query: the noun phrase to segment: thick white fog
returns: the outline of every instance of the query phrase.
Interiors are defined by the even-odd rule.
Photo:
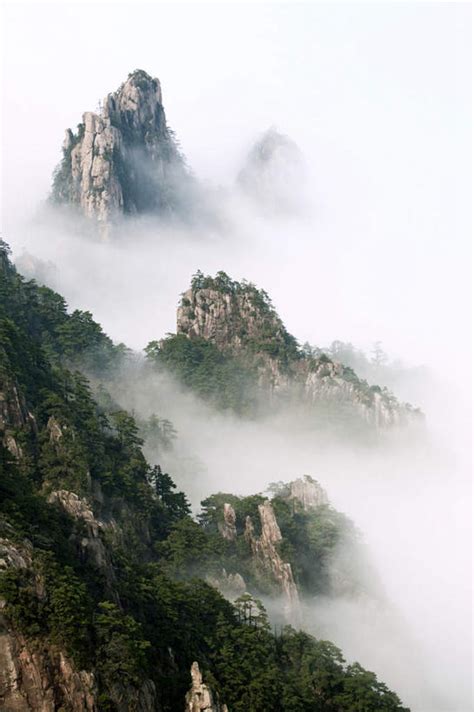
[[[73,308],[89,309],[111,337],[137,350],[175,330],[176,306],[193,273],[225,270],[235,279],[245,278],[266,289],[289,330],[300,341],[323,346],[338,338],[368,350],[376,340],[408,366],[425,365],[429,378],[400,380],[400,396],[422,407],[427,417],[423,433],[391,433],[372,449],[324,439],[288,415],[257,423],[219,415],[164,378],[132,368],[114,387],[115,398],[144,417],[154,412],[173,421],[179,435],[164,464],[197,508],[202,497],[219,490],[245,494],[264,490],[269,482],[310,474],[324,485],[334,506],[350,516],[361,531],[386,594],[378,609],[374,601],[317,601],[307,605],[306,624],[311,631],[340,645],[346,656],[373,670],[417,712],[467,712],[471,707],[471,553],[470,422],[471,362],[470,325],[470,7],[461,4],[407,3],[349,4],[83,4],[9,4],[3,14],[2,237],[11,245],[19,270],[58,290]],[[44,207],[64,133],[139,66],[161,80],[168,123],[175,130],[195,176],[206,185],[206,199],[216,220],[183,225],[134,218],[123,223],[108,243],[92,238],[84,222]],[[293,214],[261,211],[238,191],[234,181],[252,143],[272,124],[289,136],[302,150],[307,170],[307,182],[297,188],[302,203]]]

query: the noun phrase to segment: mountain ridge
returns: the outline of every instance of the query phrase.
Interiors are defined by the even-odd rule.
[[[346,417],[370,428],[381,429],[422,421],[422,412],[407,403],[401,403],[386,389],[359,378],[352,368],[333,360],[323,353],[316,355],[299,346],[297,340],[289,333],[275,310],[268,294],[245,280],[237,282],[221,271],[214,277],[197,272],[192,279],[191,286],[182,296],[177,312],[177,333],[157,342],[151,342],[146,349],[149,359],[169,367],[188,385],[194,382],[203,397],[211,397],[212,377],[216,377],[215,391],[221,405],[245,412],[256,398],[269,402],[271,409],[290,405],[319,412],[328,422],[344,412]]]

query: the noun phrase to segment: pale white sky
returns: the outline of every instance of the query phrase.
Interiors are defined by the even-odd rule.
[[[3,6],[3,200],[5,237],[18,252],[25,243],[18,225],[48,192],[51,173],[59,158],[64,129],[77,124],[84,110],[94,109],[107,92],[115,89],[133,68],[141,67],[161,79],[167,116],[197,176],[217,184],[231,181],[253,137],[273,123],[299,143],[311,168],[315,217],[312,238],[298,241],[297,232],[276,236],[274,261],[262,257],[268,245],[234,267],[224,250],[221,262],[236,277],[247,276],[267,288],[295,336],[323,344],[337,337],[364,345],[380,338],[391,352],[416,361],[436,360],[443,367],[461,352],[468,355],[470,204],[470,141],[471,121],[470,68],[471,25],[469,4],[415,3],[144,4],[86,3],[16,3]],[[128,325],[114,320],[85,294],[83,306],[93,309],[115,338],[126,338]],[[182,274],[169,289],[176,295],[186,287]],[[185,273],[215,264],[205,256]],[[128,339],[135,345],[144,341],[146,326]],[[174,313],[165,326],[173,329]]]

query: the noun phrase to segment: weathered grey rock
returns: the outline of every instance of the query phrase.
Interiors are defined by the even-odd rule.
[[[103,522],[96,518],[88,503],[73,492],[66,490],[57,490],[51,492],[48,497],[48,503],[57,503],[73,518],[84,523],[86,530],[86,536],[82,537],[80,541],[81,547],[85,556],[90,556],[94,562],[96,566],[105,570],[109,578],[113,578],[113,568],[106,548],[103,542],[101,534],[107,529],[114,529],[114,522]]]
[[[186,701],[185,712],[230,712],[225,704],[221,705],[209,686],[203,682],[201,671],[197,662],[193,662],[191,669],[191,687],[186,696]]]
[[[236,526],[236,515],[234,510],[231,504],[225,502],[223,510],[224,519],[223,522],[219,523],[219,530],[223,537],[224,538],[230,541],[234,541],[237,535]]]
[[[28,541],[24,541],[21,545],[5,537],[0,537],[0,571],[4,571],[11,568],[17,568],[26,569],[32,565],[32,546]],[[2,527],[6,527],[4,523]]]
[[[342,364],[323,356],[318,358],[304,354],[298,348],[296,340],[290,335],[272,305],[268,295],[251,284],[234,282],[225,274],[219,273],[215,278],[200,277],[194,280],[191,289],[185,292],[177,312],[177,333],[191,338],[202,338],[212,342],[224,353],[238,359],[257,374],[262,403],[271,404],[272,410],[280,404],[285,408],[290,401],[296,408],[316,413],[322,423],[338,422],[340,417],[376,430],[412,422],[420,417],[420,412],[408,405],[400,403],[388,390],[370,386]]]
[[[116,92],[107,95],[98,113],[86,112],[76,134],[68,128],[63,145],[63,160],[55,172],[52,197],[55,202],[77,206],[88,218],[96,218],[104,228],[120,215],[155,212],[173,212],[181,200],[181,190],[189,177],[182,157],[167,123],[163,106],[160,82],[141,70],[135,70]]]
[[[22,449],[17,440],[17,432],[20,430],[31,430],[36,431],[36,422],[34,417],[29,411],[25,400],[17,383],[13,380],[5,376],[0,377],[0,438],[4,445],[16,459],[21,458],[23,454]]]
[[[191,338],[200,337],[213,342],[222,350],[233,355],[241,355],[250,342],[261,337],[264,330],[276,344],[284,344],[288,334],[281,320],[276,313],[262,308],[259,290],[249,284],[246,288],[233,291],[227,291],[210,287],[192,288],[185,292],[177,312],[177,333],[182,333]]]
[[[13,628],[4,613],[5,601],[0,600],[0,709],[6,712],[54,712],[59,709],[72,712],[96,712],[95,695],[95,681],[92,673],[78,670],[73,663],[58,646],[44,644],[33,648],[23,635]],[[0,541],[0,571],[12,568],[32,569],[32,545],[27,541],[17,543],[3,537]],[[44,596],[44,586],[39,576],[35,576],[34,582],[35,592],[40,599]]]
[[[46,640],[41,640],[41,645],[33,644],[14,628],[6,615],[5,601],[0,600],[0,710],[7,712],[56,712],[60,710],[67,712],[99,712],[100,708],[97,703],[97,689],[94,671],[79,670],[61,647]],[[152,680],[146,680],[138,687],[117,683],[107,691],[119,712],[128,712],[132,709],[142,712],[155,712],[159,709],[155,685]],[[18,543],[5,538],[0,538],[0,571],[9,568],[32,569],[32,545],[27,541]],[[89,532],[95,537],[100,527],[85,503],[72,493],[61,491],[54,494],[52,499],[60,502],[71,515],[85,522]],[[40,600],[45,596],[44,583],[37,573],[34,577],[34,593]],[[8,529],[8,525],[3,525],[3,529]]]
[[[273,579],[285,598],[285,613],[288,620],[292,622],[298,621],[300,617],[300,608],[298,592],[292,571],[291,564],[282,560],[277,547],[282,538],[281,532],[276,519],[272,505],[268,499],[258,507],[261,526],[261,535],[257,538],[251,518],[247,515],[245,529],[245,537],[251,547],[256,565],[264,572],[268,572]]]
[[[0,708],[6,712],[54,712],[60,709],[69,712],[97,712],[95,681],[93,673],[82,670],[77,670],[71,660],[60,650],[53,646],[46,646],[33,650],[23,636],[17,633],[10,627],[3,614],[0,614]]]
[[[25,638],[11,627],[4,615],[0,611],[0,709],[4,712],[56,712],[60,710],[64,712],[100,712],[101,707],[98,703],[96,682],[94,673],[90,671],[78,670],[74,664],[59,647],[46,642],[33,648]],[[155,712],[160,709],[157,699],[156,689],[152,680],[146,680],[138,687],[119,683],[107,690],[117,712],[128,712],[133,709],[139,712]]]
[[[306,475],[302,478],[297,479],[291,482],[289,486],[290,487],[289,498],[298,501],[302,506],[304,511],[307,511],[318,506],[330,504],[325,491],[318,482]]]

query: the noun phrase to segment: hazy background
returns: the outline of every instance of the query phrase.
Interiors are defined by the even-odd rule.
[[[170,471],[195,499],[222,488],[254,493],[269,482],[309,473],[321,481],[335,505],[349,514],[363,531],[388,594],[411,632],[407,637],[393,616],[359,606],[333,609],[328,601],[315,609],[314,628],[342,645],[348,656],[373,669],[419,712],[467,712],[471,709],[470,446],[471,335],[470,330],[470,152],[471,112],[470,77],[471,26],[469,5],[420,3],[322,4],[82,4],[6,4],[2,26],[2,236],[11,246],[23,272],[41,276],[64,295],[72,307],[91,310],[108,334],[136,349],[174,329],[176,304],[194,272],[225,270],[234,278],[246,277],[268,291],[291,333],[318,346],[339,338],[365,348],[380,339],[388,352],[411,365],[426,364],[432,378],[419,385],[407,382],[404,394],[427,413],[427,438],[420,442],[395,438],[373,452],[331,446],[285,422],[249,423],[219,416],[162,381],[126,381],[117,396],[140,413],[172,418],[178,430],[181,461],[169,459]],[[154,221],[132,221],[123,227],[120,241],[107,245],[84,238],[82,226],[37,210],[48,193],[66,127],[73,127],[138,66],[161,79],[167,116],[197,177],[206,182],[220,226],[169,227]],[[272,124],[299,144],[308,166],[308,210],[295,216],[264,216],[233,189],[234,179],[253,141]],[[187,458],[203,467],[195,481],[190,480]]]
[[[357,343],[381,339],[387,348],[417,362],[434,359],[442,366],[452,367],[451,359],[468,358],[467,344],[460,350],[459,338],[465,336],[469,297],[470,93],[470,9],[468,5],[419,3],[323,4],[211,4],[17,3],[5,5],[3,24],[3,235],[19,250],[24,242],[13,227],[19,216],[27,217],[49,190],[51,173],[59,158],[65,127],[76,127],[84,110],[94,110],[106,93],[117,88],[131,70],[140,66],[161,80],[168,119],[197,175],[214,183],[229,183],[255,136],[273,124],[296,141],[304,152],[314,179],[313,202],[317,218],[310,231],[310,252],[303,252],[289,230],[278,240],[275,269],[263,264],[258,246],[248,255],[245,276],[265,285],[291,329],[300,339],[326,343],[341,337]],[[114,336],[126,338],[128,325],[113,324]],[[331,248],[331,270],[321,253],[326,244]],[[187,283],[177,274],[176,291],[182,291]],[[311,317],[300,306],[311,302]],[[168,314],[168,329],[173,326],[173,316]]]

